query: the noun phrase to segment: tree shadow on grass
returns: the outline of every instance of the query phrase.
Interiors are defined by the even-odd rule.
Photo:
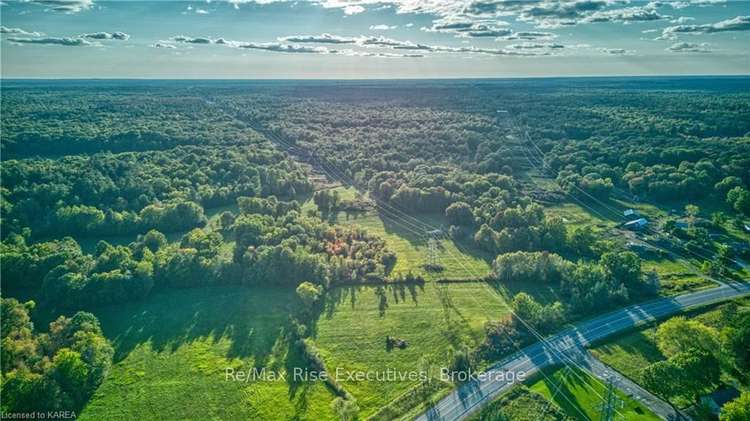
[[[404,304],[409,300],[415,305],[419,305],[419,294],[424,292],[424,285],[420,284],[415,284],[397,283],[395,284],[342,286],[333,288],[326,293],[323,308],[322,316],[331,320],[342,305],[348,305],[353,310],[357,308],[359,304],[359,299],[362,298],[367,301],[372,299],[371,293],[375,296],[375,303],[378,308],[380,318],[387,316],[387,310],[391,304]],[[389,302],[392,298],[393,302]]]
[[[184,344],[200,339],[209,339],[214,343],[227,338],[231,344],[227,354],[228,358],[242,358],[251,356],[262,365],[272,350],[283,329],[288,323],[295,292],[276,289],[237,287],[209,287],[179,290],[154,294],[141,301],[97,308],[91,310],[100,320],[105,334],[112,342],[115,348],[115,362],[122,360],[139,344],[149,342],[154,351],[174,351]]]

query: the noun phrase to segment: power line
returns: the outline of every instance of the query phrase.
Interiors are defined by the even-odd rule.
[[[517,315],[511,306],[501,297],[501,302],[503,302],[511,314],[551,353],[556,355],[560,362],[567,366],[571,364],[584,371],[585,369],[576,364],[574,360],[558,349],[544,337],[532,326],[522,318]],[[434,230],[435,228],[424,222],[374,197],[376,207],[393,215],[401,214],[405,216],[400,218],[397,215],[394,220],[405,224],[407,230],[419,234],[414,228],[419,229],[420,225]],[[346,174],[342,171],[337,169],[334,164],[330,163],[326,164],[324,160],[321,160],[314,151],[307,151],[318,163],[322,167],[323,171],[333,179],[338,178],[345,182]],[[283,145],[289,149],[294,147],[274,133],[265,131],[257,127],[249,126],[269,138]],[[454,260],[471,274],[480,280],[482,277],[472,271],[461,262],[460,258],[467,259],[460,255],[458,259],[448,249],[448,252]],[[484,282],[482,282],[483,286],[489,290],[491,294],[500,296]],[[471,297],[483,310],[489,314],[486,309],[475,297]],[[224,114],[233,119],[243,122],[235,117],[230,115],[224,111]],[[594,387],[590,386],[594,394],[601,397]],[[519,352],[523,351],[512,341]],[[580,379],[575,370],[570,371]],[[346,184],[356,186],[356,182],[352,182]],[[546,374],[542,371],[540,371],[545,378],[547,378]],[[416,223],[408,221],[406,218],[416,221]],[[332,175],[338,172],[338,177]],[[471,395],[479,392],[473,391]]]

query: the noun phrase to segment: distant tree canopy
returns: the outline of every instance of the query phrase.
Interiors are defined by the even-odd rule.
[[[40,160],[4,161],[2,168],[3,185],[2,200],[3,235],[19,231],[23,227],[33,227],[33,234],[117,235],[143,232],[153,228],[166,232],[181,231],[206,224],[202,206],[213,207],[234,203],[239,196],[278,196],[290,198],[311,191],[312,187],[299,167],[268,146],[259,145],[252,149],[241,147],[181,147],[165,151],[113,154],[107,153],[88,156],[72,156],[57,160]]]

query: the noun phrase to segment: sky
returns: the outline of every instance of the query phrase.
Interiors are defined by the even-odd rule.
[[[0,61],[2,78],[231,78],[235,79],[444,78],[570,76],[750,74],[750,1],[712,0],[638,2],[621,0],[534,1],[504,0],[312,0],[146,1],[54,0],[0,0]]]

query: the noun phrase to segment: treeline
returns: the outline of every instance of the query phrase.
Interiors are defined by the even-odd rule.
[[[98,320],[91,313],[79,312],[70,318],[61,316],[50,324],[48,332],[43,333],[36,331],[30,317],[30,313],[36,305],[32,300],[22,304],[15,299],[3,299],[0,305],[2,316],[2,345],[0,349],[2,373],[0,390],[2,395],[0,406],[3,413],[28,413],[54,411],[66,411],[79,412],[109,372],[114,352],[108,340],[103,336]]]
[[[163,233],[153,229],[126,246],[115,246],[100,240],[93,255],[85,254],[73,238],[27,244],[27,237],[11,233],[1,245],[3,291],[39,292],[42,301],[61,307],[78,308],[142,299],[154,290],[221,284],[296,286],[307,280],[324,288],[343,283],[385,283],[396,262],[396,254],[386,248],[383,240],[357,228],[334,226],[313,215],[302,215],[297,201],[283,202],[272,196],[268,198],[243,197],[238,200],[240,212],[237,216],[228,211],[220,216],[217,227],[191,229],[178,243],[169,244]],[[236,242],[232,251],[222,252],[229,241]]]
[[[215,207],[234,203],[237,197],[275,195],[287,198],[310,192],[312,187],[301,168],[268,144],[259,144],[254,147],[181,147],[166,151],[66,157],[58,160],[38,160],[4,161],[2,168],[3,185],[2,200],[3,235],[19,231],[24,227],[34,227],[33,234],[50,236],[77,235],[99,236],[141,233],[153,228],[165,232],[181,231],[204,225],[203,207]]]
[[[535,331],[545,334],[555,332],[566,322],[605,309],[624,305],[636,297],[655,295],[659,288],[659,279],[655,273],[642,271],[640,258],[635,253],[613,250],[602,253],[598,261],[573,263],[555,254],[546,252],[517,252],[499,255],[493,263],[493,277],[498,283],[519,285],[533,283],[554,287],[559,293],[559,301],[546,304],[540,303],[531,296],[522,292],[515,295],[511,303],[513,314],[501,320],[487,323],[485,328],[486,338],[479,351],[483,357],[492,360],[512,352],[536,340]]]
[[[722,201],[727,201],[729,206],[742,215],[750,215],[750,157],[750,146],[745,138],[725,139],[678,139],[644,140],[631,138],[621,139],[608,137],[603,139],[591,138],[562,142],[537,139],[544,144],[546,162],[557,174],[557,181],[571,194],[586,200],[588,195],[603,199],[608,198],[617,188],[636,196],[643,200],[664,201],[705,199],[709,195]]]

